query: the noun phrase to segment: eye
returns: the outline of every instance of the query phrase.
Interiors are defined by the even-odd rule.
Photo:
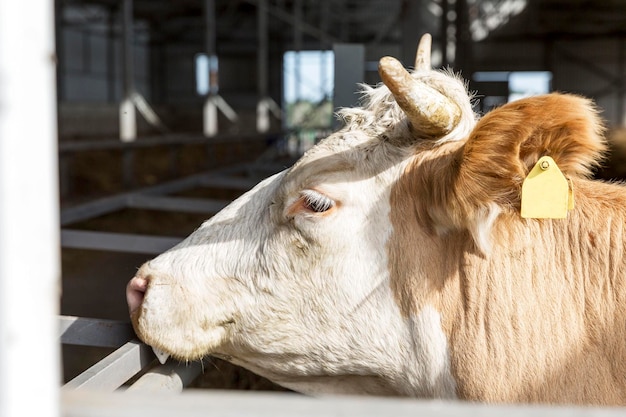
[[[315,191],[311,190],[303,190],[301,193],[303,205],[307,209],[317,213],[321,213],[325,212],[329,210],[335,206],[335,202],[330,198]]]

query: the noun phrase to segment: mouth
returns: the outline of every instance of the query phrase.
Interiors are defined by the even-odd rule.
[[[136,333],[140,339],[146,344],[151,347],[156,357],[161,364],[165,364],[169,358],[184,362],[190,362],[198,360],[209,355],[213,355],[220,351],[226,341],[228,330],[227,331],[228,324],[223,325],[213,326],[209,329],[203,329],[202,331],[178,332],[170,327],[170,331],[164,332],[151,332],[149,327],[143,323],[138,326],[140,331]],[[162,329],[161,325],[156,327]]]

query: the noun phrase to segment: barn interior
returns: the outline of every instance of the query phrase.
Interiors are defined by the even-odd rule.
[[[289,166],[302,152],[340,126],[333,112],[341,107],[358,105],[358,83],[379,84],[377,62],[385,54],[399,58],[409,69],[413,65],[418,39],[425,33],[433,34],[433,67],[448,68],[461,75],[476,94],[476,111],[481,114],[518,97],[555,91],[570,92],[594,99],[610,130],[612,153],[597,176],[620,180],[626,173],[626,133],[622,132],[626,114],[626,2],[622,0],[78,0],[54,0],[54,16],[61,245],[62,294],[59,307],[61,316],[128,322],[124,288],[138,266],[193,231],[200,223],[262,178]],[[244,370],[215,359],[208,359],[192,386],[205,388],[273,390],[280,388]],[[76,343],[63,343],[63,379],[66,384],[116,350],[112,346],[97,347]]]

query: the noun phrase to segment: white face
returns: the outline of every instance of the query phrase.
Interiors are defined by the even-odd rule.
[[[429,308],[411,317],[403,317],[391,289],[387,242],[394,232],[390,217],[390,197],[393,187],[415,155],[416,143],[427,130],[409,129],[423,122],[424,114],[408,122],[387,88],[368,90],[369,105],[343,113],[348,127],[316,145],[293,168],[267,179],[217,214],[179,245],[144,265],[129,283],[127,293],[131,317],[138,336],[148,344],[179,359],[189,360],[211,355],[227,359],[287,387],[307,393],[352,393],[385,395],[454,396],[454,383],[450,377],[446,343],[438,312]],[[426,138],[431,147],[465,138],[476,121],[463,82],[446,74],[427,71],[414,75],[421,80],[414,88],[423,89],[423,84],[434,85],[439,92],[428,94],[437,102],[444,91],[460,118],[455,129]]]
[[[284,385],[317,392],[328,386],[327,376],[362,375],[360,384],[373,392],[393,393],[394,389],[377,380],[388,361],[398,361],[384,358],[400,348],[403,320],[390,291],[387,256],[385,244],[392,230],[389,218],[389,192],[403,161],[402,153],[395,149],[374,153],[387,155],[387,160],[366,161],[367,148],[390,146],[382,143],[369,144],[364,137],[349,133],[347,137],[330,137],[291,169],[267,179],[205,223],[182,243],[143,266],[138,274],[150,282],[143,302],[133,315],[138,334],[148,343],[180,359],[195,359],[209,354],[224,357]]]

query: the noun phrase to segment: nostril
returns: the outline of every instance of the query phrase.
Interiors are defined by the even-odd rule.
[[[129,281],[126,290],[126,295],[128,307],[131,314],[138,309],[143,301],[148,285],[148,279],[140,276],[136,276]]]

